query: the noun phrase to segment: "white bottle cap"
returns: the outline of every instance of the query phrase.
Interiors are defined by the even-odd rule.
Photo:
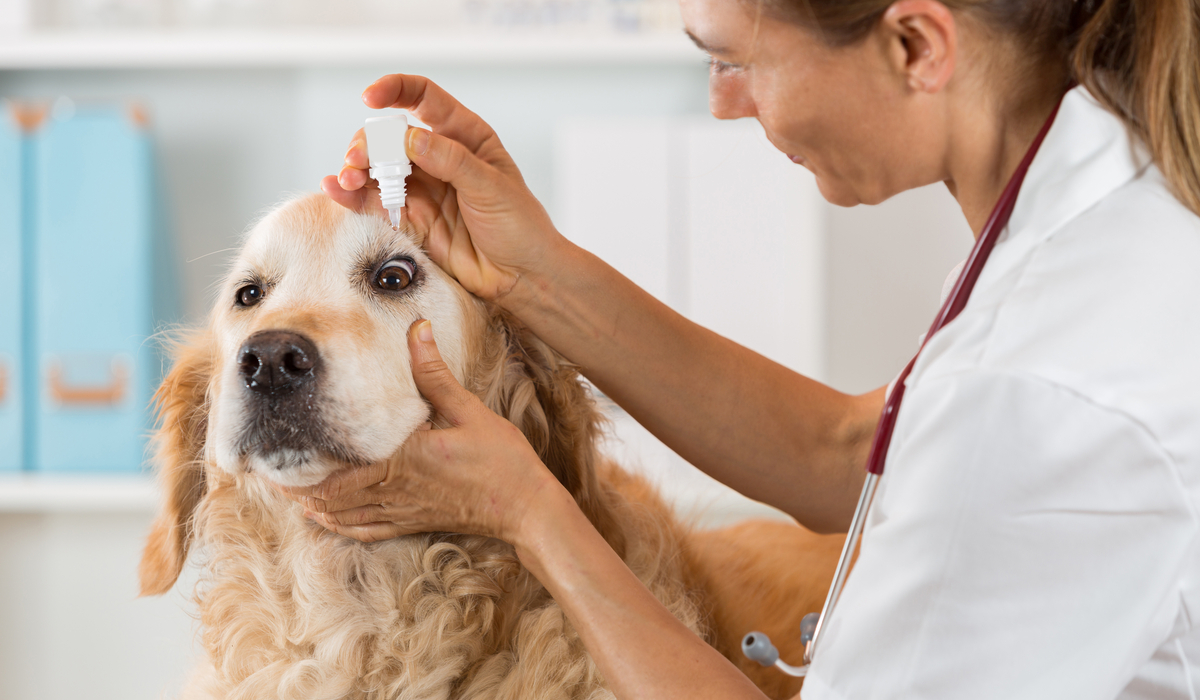
[[[405,138],[407,130],[407,118],[403,115],[389,115],[366,119],[365,130],[370,169],[369,175],[379,183],[382,204],[388,211],[394,228],[399,226],[400,210],[405,205],[406,193],[405,178],[411,174],[411,164],[405,149]]]

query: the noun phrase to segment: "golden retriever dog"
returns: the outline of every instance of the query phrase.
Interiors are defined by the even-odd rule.
[[[796,638],[800,617],[821,605],[842,538],[822,537],[783,523],[751,523],[719,532],[689,532],[648,484],[603,461],[596,449],[602,419],[576,368],[498,308],[468,294],[424,254],[413,236],[375,217],[350,213],[318,195],[281,205],[252,229],[223,287],[207,326],[177,343],[173,367],[158,392],[157,465],[164,498],[143,555],[139,576],[143,594],[161,594],[173,587],[192,550],[203,573],[195,591],[205,656],[182,695],[186,698],[305,699],[606,698],[612,695],[564,613],[504,542],[479,536],[435,532],[366,544],[325,531],[272,485],[314,485],[341,468],[389,459],[416,428],[435,417],[412,379],[405,332],[417,318],[431,318],[443,357],[459,381],[517,427],[630,569],[677,618],[732,659],[774,698],[795,694],[799,682],[741,658],[739,638],[753,628],[772,635],[789,661],[802,658]]]

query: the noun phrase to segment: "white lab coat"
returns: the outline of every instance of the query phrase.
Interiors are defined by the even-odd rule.
[[[1028,174],[1009,223],[962,314],[929,342],[909,378],[883,477],[865,531],[861,552],[801,694],[805,700],[907,698],[1061,700],[1067,699],[1200,698],[1200,220],[1171,196],[1161,174],[1115,116],[1102,109],[1082,87],[1068,95]]]

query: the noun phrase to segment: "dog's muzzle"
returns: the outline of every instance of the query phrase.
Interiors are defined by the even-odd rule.
[[[323,416],[322,405],[329,403],[321,389],[325,364],[315,344],[303,335],[290,331],[275,329],[254,333],[246,341],[237,354],[237,371],[244,388],[242,394],[243,420],[235,445],[236,453],[250,459],[251,468],[276,473],[290,472],[301,473],[329,460],[342,464],[361,464],[365,461],[348,446],[340,431],[331,427]]]
[[[249,337],[238,353],[238,372],[245,389],[243,393],[244,423],[238,441],[238,451],[245,455],[255,455],[270,460],[276,470],[296,466],[318,452],[339,452],[337,448],[330,445],[329,433],[318,408],[319,387],[323,365],[319,352],[313,342],[298,333],[284,330],[268,330],[258,332]]]

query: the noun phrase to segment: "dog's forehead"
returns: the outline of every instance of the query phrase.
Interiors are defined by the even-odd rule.
[[[377,261],[382,257],[398,255],[423,256],[416,238],[408,231],[394,231],[382,217],[351,213],[322,195],[314,195],[287,203],[266,216],[251,231],[242,250],[238,273],[255,273],[271,277],[280,276],[286,271],[314,267],[333,273],[342,271],[343,266]]]

